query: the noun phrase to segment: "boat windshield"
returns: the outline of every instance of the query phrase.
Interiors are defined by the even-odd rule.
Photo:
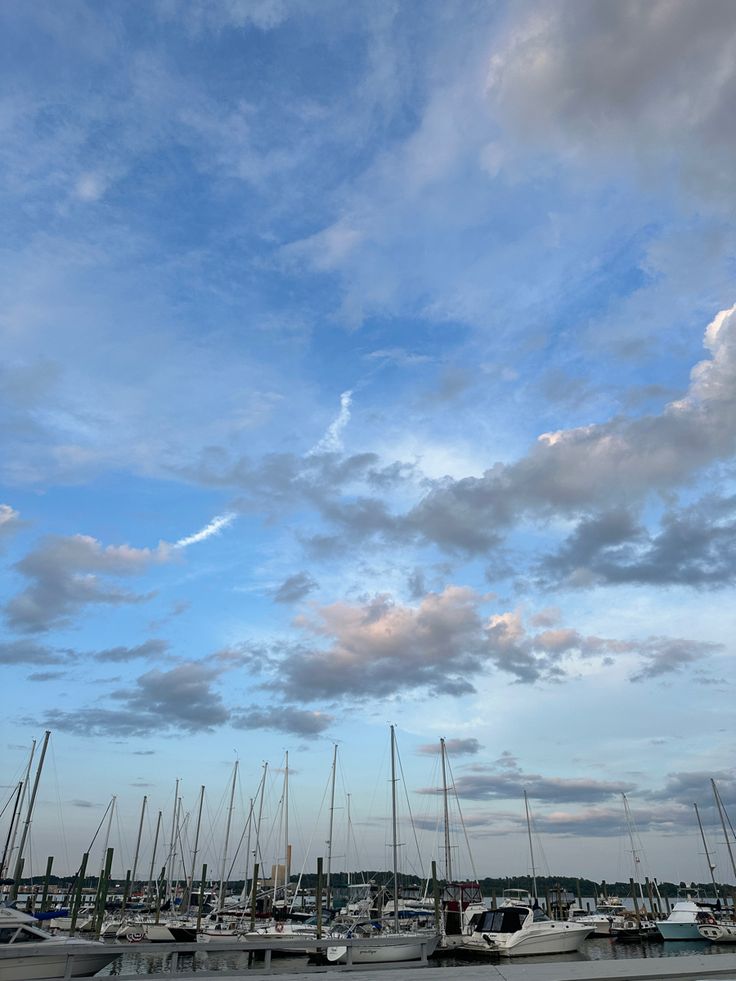
[[[481,916],[478,928],[480,933],[513,933],[519,931],[528,915],[528,909],[519,907],[505,907],[487,912]]]

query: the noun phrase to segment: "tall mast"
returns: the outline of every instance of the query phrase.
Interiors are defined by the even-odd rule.
[[[175,849],[175,839],[177,815],[179,799],[179,791],[180,779],[176,778],[172,820],[170,842],[167,866],[167,888],[170,894],[172,891],[173,869],[173,860]]]
[[[146,894],[149,902],[150,903],[152,896],[152,885],[155,868],[156,856],[159,837],[162,821],[162,811],[158,810],[158,815],[150,867]],[[157,894],[158,892],[158,884],[157,886]]]
[[[721,822],[724,834],[725,841],[732,867],[733,874],[736,878],[736,864],[726,826],[723,804],[714,779],[711,778],[711,783]]]
[[[249,811],[246,825],[247,829],[247,841],[245,855],[245,871],[243,887],[240,899],[243,904],[248,896],[248,880],[250,868],[250,844],[254,810],[254,799],[250,798]]]
[[[284,902],[285,908],[288,899],[287,890],[290,877],[289,831],[289,772],[288,749],[285,754],[284,795],[284,880]]]
[[[234,765],[226,831],[221,869],[220,882],[219,908],[223,910],[224,906],[225,890],[226,885],[225,880],[227,856],[235,792],[238,768],[238,762],[237,759]]]
[[[345,859],[347,875],[347,884],[349,887],[352,883],[352,874],[350,866],[350,850],[351,828],[351,794],[346,794],[347,818],[346,856]]]
[[[116,801],[116,796],[113,794],[109,807],[109,813],[105,836],[102,852],[101,871],[101,875],[104,874],[105,865],[112,824]]]
[[[25,801],[30,783],[30,773],[37,743],[34,738],[31,748],[24,776],[21,781],[22,789],[14,821],[11,825],[11,829],[10,842],[7,857],[7,870],[10,871],[14,851],[15,851],[17,836]]]
[[[35,802],[46,752],[51,732],[47,730],[45,733],[38,765],[35,776],[25,821],[18,850],[14,876],[15,884],[14,888],[17,895],[17,889],[20,876],[21,875],[23,854],[32,819]]]
[[[138,831],[131,877],[131,889],[135,888],[136,875],[144,820],[147,802],[147,795],[144,795],[142,805]]]
[[[6,866],[10,860],[10,843],[17,816],[20,809],[20,801],[24,781],[20,780],[14,792],[15,796],[15,800],[2,857],[0,861],[0,879],[4,878]]]
[[[634,866],[634,877],[640,896],[643,902],[643,892],[641,880],[640,868],[641,860],[635,845],[631,815],[628,800],[625,793],[622,793],[623,800],[628,833],[630,841]]]
[[[265,762],[263,766],[263,773],[261,782],[260,793],[259,809],[256,827],[256,837],[254,851],[254,873],[255,871],[255,865],[258,861],[260,846],[260,832],[263,806],[264,802],[266,780],[267,776],[268,762]]]
[[[531,828],[531,823],[527,792],[524,788],[524,797],[528,837],[530,853],[532,876],[534,898],[535,902],[538,898],[537,893],[537,884],[535,864]]]
[[[196,865],[197,856],[199,848],[199,841],[205,786],[201,785],[197,820],[196,824],[195,835],[191,864],[191,873],[189,877],[189,887],[187,901],[191,903],[191,896],[193,885],[193,881],[197,866]],[[204,883],[200,883],[200,890],[204,890]]]
[[[448,792],[446,768],[446,753],[445,738],[440,738],[442,770],[444,815],[444,837],[446,877],[449,883],[453,878],[450,839],[450,831],[448,797]]]
[[[331,866],[333,835],[334,813],[335,787],[336,777],[337,743],[333,749],[333,758],[331,776],[331,788],[329,830],[327,845],[326,882],[327,904],[328,909],[330,908],[331,892]]]
[[[396,764],[395,728],[393,723],[390,727],[391,741],[391,772],[392,794],[392,857],[394,888],[394,917],[395,931],[399,933],[399,900],[398,877],[398,853],[397,830],[397,809]]]
[[[706,838],[701,820],[697,803],[693,803],[700,832],[701,837],[703,844],[708,865],[709,871],[714,889],[716,901],[719,899],[719,895],[718,888],[714,874],[716,866],[712,861],[709,852]]]

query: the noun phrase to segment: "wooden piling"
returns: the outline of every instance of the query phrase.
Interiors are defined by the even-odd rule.
[[[437,866],[434,859],[431,864],[433,890],[434,908],[434,916],[435,928],[438,933],[440,932],[441,924],[440,896],[439,885],[437,877]],[[462,930],[462,907],[460,911],[461,925]]]
[[[202,867],[201,879],[199,893],[197,919],[197,933],[199,934],[202,920],[204,896],[204,885],[206,880],[207,870],[207,864],[205,863]]]
[[[45,874],[43,891],[40,909],[44,913],[47,909],[48,897],[51,872],[54,860],[53,856],[49,856],[47,860],[47,865]]]
[[[106,855],[105,865],[101,875],[98,880],[98,887],[95,908],[94,933],[99,938],[102,929],[109,886],[111,869],[114,849],[108,847]]]
[[[323,878],[323,858],[318,856],[317,863],[317,878],[316,901],[317,933],[317,939],[322,939],[322,900]]]
[[[255,862],[253,869],[253,877],[251,897],[251,931],[255,931],[256,913],[257,889],[259,873],[259,863]]]
[[[82,900],[84,879],[85,881],[89,853],[84,852],[78,875],[78,878],[72,904],[70,931],[70,937],[73,937],[75,932],[77,919]]]

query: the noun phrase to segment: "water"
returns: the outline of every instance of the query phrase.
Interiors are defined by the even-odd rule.
[[[595,937],[585,941],[580,951],[551,956],[530,956],[513,960],[513,963],[545,963],[549,962],[619,960],[643,958],[665,958],[692,955],[718,956],[724,953],[735,953],[733,946],[694,941],[661,942],[651,941],[618,941],[605,937]],[[248,953],[238,951],[210,953],[204,951],[179,955],[180,970],[213,972],[227,970],[262,971],[263,959],[248,962]],[[124,954],[118,961],[99,972],[98,977],[131,974],[162,974],[166,968],[164,955],[144,954],[126,947]],[[273,957],[272,969],[275,973],[298,973],[307,964],[305,956]],[[477,958],[471,961],[448,953],[432,958],[430,966],[459,968],[480,963]],[[509,962],[506,958],[496,957],[485,962]]]

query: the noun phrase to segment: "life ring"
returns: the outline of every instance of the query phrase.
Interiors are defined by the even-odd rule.
[[[278,922],[275,924],[275,928],[276,932],[281,933],[284,931],[284,926],[283,922]]]
[[[128,932],[126,935],[126,940],[131,943],[137,943],[142,942],[145,938],[144,933],[140,932]]]

